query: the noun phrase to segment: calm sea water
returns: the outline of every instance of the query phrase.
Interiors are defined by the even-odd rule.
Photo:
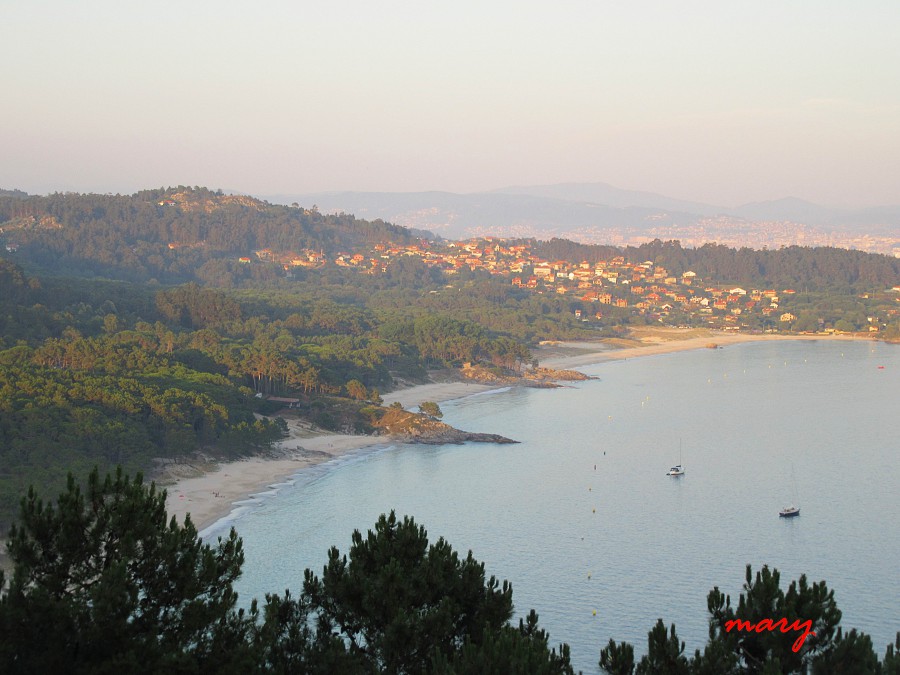
[[[300,586],[307,566],[320,574],[330,545],[347,552],[352,531],[372,529],[379,514],[393,509],[425,526],[432,541],[443,535],[461,554],[471,549],[491,574],[511,582],[518,617],[535,607],[553,642],[569,642],[577,669],[596,673],[600,649],[612,638],[632,642],[639,654],[646,652],[646,634],[659,617],[675,625],[690,654],[707,639],[706,595],[714,585],[738,599],[747,563],[779,568],[783,585],[805,573],[811,581],[826,580],[843,612],[843,625],[869,632],[881,654],[900,626],[900,347],[876,343],[803,341],[752,343],[605,363],[580,369],[598,378],[556,390],[506,389],[441,404],[445,422],[468,430],[501,433],[522,442],[516,445],[404,446],[383,448],[303,472],[232,522],[243,538],[247,561],[238,588],[243,601]],[[779,519],[778,510],[796,498],[802,510],[799,519]],[[687,474],[681,478],[666,477],[667,468],[681,459]]]

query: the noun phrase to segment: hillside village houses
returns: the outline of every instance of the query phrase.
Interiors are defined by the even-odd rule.
[[[528,243],[488,237],[467,241],[432,243],[426,241],[405,245],[381,243],[364,252],[340,252],[330,261],[322,251],[279,252],[263,249],[254,252],[257,261],[280,264],[288,275],[293,268],[317,269],[330,263],[369,274],[383,274],[392,262],[402,257],[413,257],[452,276],[464,269],[473,271],[482,270],[492,275],[508,278],[512,285],[539,294],[554,293],[573,299],[573,315],[585,322],[603,317],[601,305],[629,310],[633,314],[662,321],[676,313],[705,317],[705,322],[726,329],[738,330],[750,315],[775,330],[798,320],[791,312],[780,311],[780,296],[795,294],[794,290],[727,288],[704,286],[695,272],[688,270],[677,276],[651,261],[630,264],[621,256],[594,263],[544,260],[532,253]],[[249,257],[241,257],[239,262],[250,263]],[[589,305],[596,305],[599,309],[586,311]]]

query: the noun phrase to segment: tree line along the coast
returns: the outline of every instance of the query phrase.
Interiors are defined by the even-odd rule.
[[[0,525],[8,524],[21,495],[30,482],[61,490],[68,471],[85,472],[96,463],[108,470],[120,463],[131,471],[150,471],[158,460],[180,460],[199,450],[223,459],[266,450],[286,432],[283,420],[272,416],[284,405],[268,397],[295,399],[292,411],[324,430],[371,434],[380,411],[381,392],[392,388],[397,380],[423,382],[430,368],[453,368],[470,361],[510,373],[532,362],[530,348],[522,338],[492,330],[458,313],[436,313],[410,302],[369,304],[364,289],[309,284],[304,292],[256,288],[239,292],[189,285],[159,289],[108,281],[29,276],[16,264],[0,260],[0,429]]]
[[[202,542],[188,516],[182,524],[166,515],[165,493],[120,470],[103,477],[94,469],[81,488],[72,476],[56,501],[46,501],[32,488],[22,502],[18,521],[11,529],[7,546],[14,566],[8,582],[0,572],[0,669],[5,673],[163,673],[384,673],[573,674],[569,646],[552,643],[533,609],[515,624],[511,585],[488,576],[471,551],[463,557],[443,538],[430,543],[425,529],[411,518],[384,513],[366,535],[355,530],[347,554],[332,546],[320,575],[307,569],[302,580],[288,580],[295,591],[273,592],[239,610],[234,585],[243,564],[242,542],[233,530],[213,543]],[[710,636],[706,646],[689,657],[673,626],[667,628],[662,619],[649,631],[646,653],[636,660],[633,645],[611,641],[601,652],[600,667],[612,675],[861,674],[900,674],[900,634],[879,659],[870,637],[853,629],[845,633],[833,592],[822,582],[809,584],[804,575],[783,591],[777,570],[761,569],[754,577],[748,565],[744,589],[736,606],[715,587],[708,596]],[[759,626],[776,617],[810,622],[803,640],[782,631],[729,631],[732,619]]]
[[[119,463],[131,471],[152,471],[159,461],[179,461],[200,450],[222,459],[266,450],[285,433],[269,397],[297,399],[293,412],[322,429],[371,434],[382,394],[404,382],[424,382],[430,369],[476,364],[496,374],[515,374],[535,364],[534,347],[542,340],[618,338],[651,320],[625,308],[603,305],[603,319],[585,323],[575,315],[584,303],[552,293],[540,295],[466,266],[451,276],[402,254],[375,277],[332,265],[297,270],[288,279],[279,265],[241,265],[234,256],[260,246],[315,249],[326,256],[387,240],[409,244],[423,235],[379,221],[369,222],[346,215],[326,216],[314,209],[280,206],[197,187],[143,191],[132,196],[60,194],[38,197],[15,193],[0,194],[0,239],[9,248],[0,265],[0,524],[10,523],[21,495],[30,482],[61,490],[69,470],[83,473],[96,464],[108,471]],[[541,257],[591,261],[614,255],[636,261],[651,259],[674,270],[693,267],[716,279],[795,284],[802,291],[784,300],[785,308],[798,314],[797,327],[839,326],[865,329],[871,316],[897,314],[895,299],[862,291],[896,282],[900,263],[885,257],[832,249],[734,250],[712,245],[687,251],[675,242],[652,242],[639,248],[619,249],[556,240],[528,243]],[[900,319],[895,318],[880,335],[900,337]],[[671,321],[689,321],[691,317],[675,313]]]

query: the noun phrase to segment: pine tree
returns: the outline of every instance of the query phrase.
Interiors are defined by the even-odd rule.
[[[0,671],[7,673],[126,672],[160,672],[171,668],[180,672],[239,672],[247,669],[251,658],[245,637],[250,619],[233,610],[237,596],[231,586],[240,573],[244,555],[235,531],[214,546],[203,544],[188,516],[180,526],[174,517],[166,523],[165,492],[144,485],[140,473],[133,481],[120,470],[102,480],[94,469],[83,492],[70,473],[67,488],[55,505],[41,501],[32,487],[21,503],[20,523],[11,529],[7,548],[14,565],[10,586],[0,597]]]
[[[332,548],[321,579],[307,571],[304,589],[317,613],[319,634],[335,634],[345,639],[350,654],[362,657],[377,670],[399,673],[426,672],[433,658],[450,657],[467,643],[481,644],[485,634],[497,634],[512,615],[512,589],[505,581],[501,586],[494,577],[485,578],[484,565],[475,561],[471,553],[461,559],[443,538],[429,546],[426,530],[407,516],[400,522],[392,511],[388,516],[383,515],[365,538],[358,530],[353,533],[349,557],[341,556],[337,548]]]

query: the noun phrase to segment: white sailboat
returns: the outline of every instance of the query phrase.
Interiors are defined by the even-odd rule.
[[[679,444],[679,463],[673,466],[667,471],[666,475],[671,476],[680,476],[684,475],[685,471],[682,462],[682,454],[681,441]]]
[[[784,518],[788,518],[795,517],[800,515],[800,507],[796,505],[798,504],[796,483],[793,466],[792,464],[792,476],[793,500],[790,505],[783,508],[779,511],[779,517]]]

